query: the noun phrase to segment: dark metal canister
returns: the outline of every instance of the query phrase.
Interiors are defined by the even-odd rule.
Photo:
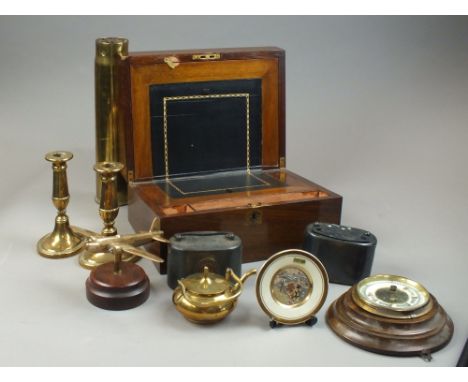
[[[95,102],[96,124],[96,162],[116,162],[125,163],[124,126],[124,117],[118,104],[119,94],[119,63],[128,56],[128,39],[120,38],[110,37],[112,38],[100,38],[96,40],[95,75]],[[119,205],[127,204],[127,186],[122,174],[118,174],[117,182],[118,198]],[[96,198],[99,202],[101,184],[98,176],[96,179]]]
[[[209,271],[220,275],[224,275],[227,268],[231,268],[237,275],[241,275],[242,251],[242,243],[240,238],[232,233],[228,232],[208,231],[192,232],[178,233],[171,237],[167,262],[167,284],[173,289],[178,285],[177,281],[194,273],[199,273],[203,271],[204,266],[208,267]]]
[[[377,239],[371,232],[362,229],[349,227],[342,225],[316,222],[306,227],[305,238],[303,248],[313,254],[322,262],[326,269],[329,277],[330,282],[339,284],[352,285],[364,278],[370,275]]]

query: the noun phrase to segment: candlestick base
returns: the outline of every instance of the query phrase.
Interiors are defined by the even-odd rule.
[[[72,256],[78,253],[83,249],[86,242],[85,238],[73,231],[68,224],[68,219],[65,217],[60,217],[56,222],[54,229],[52,232],[42,237],[37,244],[37,250],[40,255],[44,257],[57,259]]]

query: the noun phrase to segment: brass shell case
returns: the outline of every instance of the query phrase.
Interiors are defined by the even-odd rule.
[[[123,38],[112,38],[100,38],[96,40],[95,75],[95,106],[96,128],[96,162],[116,162],[125,163],[124,117],[118,102],[120,88],[118,83],[119,77],[119,65],[122,60],[125,60],[128,55],[128,40]],[[118,204],[123,205],[127,204],[127,185],[122,175],[118,173],[117,182]],[[96,178],[96,199],[99,203],[101,192],[101,182],[98,175]]]

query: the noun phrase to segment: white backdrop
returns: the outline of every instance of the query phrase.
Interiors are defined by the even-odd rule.
[[[468,236],[465,232],[468,220],[468,150],[468,17],[4,17],[0,18],[0,166],[3,176],[0,188],[0,312],[0,365],[285,365],[454,365],[468,335],[468,310],[464,296],[468,286]],[[68,210],[72,223],[97,230],[101,227],[94,198],[94,79],[93,75],[94,39],[109,36],[128,37],[131,51],[276,45],[287,50],[287,167],[344,196],[342,224],[368,229],[379,239],[372,273],[398,273],[423,283],[445,308],[455,322],[454,340],[428,364],[417,358],[402,359],[370,354],[344,343],[327,328],[324,319],[326,309],[347,287],[332,285],[317,326],[269,330],[267,318],[256,304],[253,281],[249,281],[237,309],[226,321],[214,327],[198,327],[184,321],[172,307],[165,279],[157,274],[152,265],[141,261],[152,282],[152,295],[145,305],[128,312],[105,312],[87,303],[83,286],[88,273],[78,266],[76,258],[52,262],[35,255],[36,240],[52,229],[55,212],[50,201],[52,171],[42,156],[52,149],[70,150],[76,155],[69,165],[71,202]],[[124,207],[117,220],[120,232],[130,231]],[[201,340],[205,344],[203,353],[197,351]],[[191,354],[181,359],[180,348]]]

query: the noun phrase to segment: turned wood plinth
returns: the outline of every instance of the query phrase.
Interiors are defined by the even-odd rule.
[[[432,295],[427,305],[415,311],[402,314],[401,318],[389,318],[368,312],[357,305],[352,298],[352,288],[331,304],[326,316],[327,323],[332,330],[340,337],[351,344],[366,350],[377,353],[396,356],[428,356],[447,345],[452,338],[454,327],[450,318]]]
[[[149,280],[146,274],[142,268],[136,264],[120,262],[120,272],[115,273],[114,268],[114,263],[109,263],[101,265],[91,271],[90,275],[86,282],[86,291],[87,299],[94,305],[100,308],[108,310],[124,310],[134,308],[144,303],[149,298]]]

